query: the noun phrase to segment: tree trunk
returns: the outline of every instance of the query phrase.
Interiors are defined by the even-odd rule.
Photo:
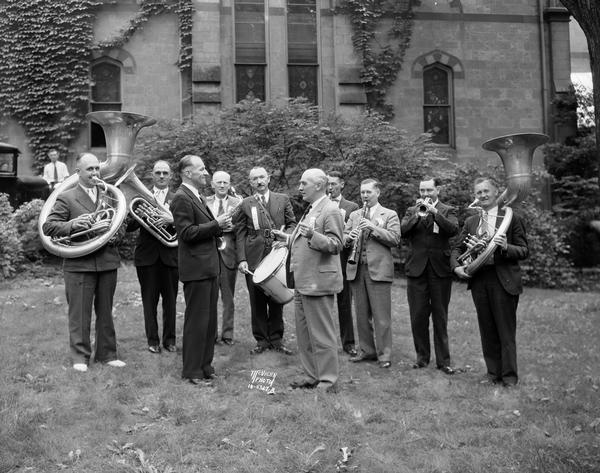
[[[590,63],[592,76],[595,123],[596,153],[598,165],[598,177],[600,186],[600,7],[597,0],[561,0],[561,3],[565,6],[580,25],[587,39],[590,58]]]

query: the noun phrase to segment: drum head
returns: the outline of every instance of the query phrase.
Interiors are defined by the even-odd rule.
[[[288,251],[286,247],[281,247],[272,250],[261,262],[255,270],[254,272],[253,281],[255,284],[259,284],[269,278],[276,273],[285,262],[287,258]]]

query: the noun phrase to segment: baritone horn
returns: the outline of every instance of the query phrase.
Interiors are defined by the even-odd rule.
[[[506,233],[513,217],[513,210],[511,206],[520,202],[526,197],[531,188],[533,155],[536,148],[548,142],[550,138],[546,135],[537,133],[519,133],[492,138],[481,145],[483,149],[496,152],[500,156],[506,174],[507,186],[497,200],[496,204],[504,209],[505,215],[495,234],[486,236],[487,245],[478,255],[476,248],[472,248],[459,257],[465,262],[465,272],[469,275],[474,274],[491,257],[497,248],[497,244],[493,242],[493,238],[497,235]],[[469,207],[477,209],[477,200]]]

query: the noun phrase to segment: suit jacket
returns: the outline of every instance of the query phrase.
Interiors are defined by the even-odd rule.
[[[224,264],[229,269],[235,269],[237,266],[236,236],[236,234],[233,228],[230,230],[225,230],[222,237],[225,242],[225,247],[220,253]],[[242,200],[232,196],[228,196],[225,211],[233,208],[240,204]],[[206,198],[207,204],[211,210],[215,199],[215,195],[212,195]]]
[[[246,197],[240,205],[235,217],[236,247],[238,262],[246,261],[250,270],[253,271],[270,251],[272,246],[272,239],[265,237],[265,230],[279,229],[283,226],[285,231],[291,231],[295,226],[296,222],[289,196],[271,191],[267,207],[268,215],[255,196]],[[255,228],[253,214],[257,216],[258,229]]]
[[[417,217],[415,205],[408,209],[401,222],[401,231],[402,237],[408,239],[409,249],[405,265],[405,274],[409,277],[419,277],[424,271],[429,261],[438,277],[452,277],[452,272],[450,265],[450,255],[451,251],[449,239],[458,233],[458,222],[455,209],[438,201],[435,207],[439,212],[435,215],[428,215],[425,219]],[[434,223],[437,224],[437,232],[434,232]]]
[[[140,229],[136,244],[134,255],[134,262],[135,266],[149,266],[156,263],[159,259],[165,266],[178,267],[177,248],[166,247],[157,239],[153,236],[142,226],[135,219],[131,218],[127,228],[128,231],[132,231],[138,228]],[[170,205],[176,193],[169,190],[164,203]]]
[[[524,259],[528,257],[529,252],[523,220],[517,215],[513,214],[512,220],[508,228],[506,233],[508,245],[506,251],[498,247],[493,255],[493,263],[500,282],[503,287],[509,294],[517,295],[523,292],[521,274],[518,260]],[[468,234],[476,234],[480,219],[479,215],[474,215],[467,218],[464,224],[456,244],[453,248],[451,254],[451,267],[453,269],[460,265],[456,259],[466,250],[465,239]],[[496,229],[500,224],[505,212],[499,208],[499,214],[496,220]],[[468,288],[471,288],[471,278],[468,283]],[[477,279],[477,273],[472,277]]]
[[[217,248],[217,236],[221,236],[223,232],[212,214],[203,201],[198,200],[191,190],[182,184],[177,191],[170,205],[178,237],[179,279],[183,282],[208,279],[219,276],[219,252]]]
[[[340,259],[337,255],[342,250],[343,230],[343,220],[337,204],[334,203],[326,196],[310,212],[305,218],[310,219],[314,218],[314,232],[310,240],[296,233],[292,235],[291,243],[290,269],[293,273],[295,288],[298,292],[304,295],[316,296],[329,295],[339,293],[343,288],[343,282]]]
[[[372,231],[365,231],[363,238],[363,245],[366,245],[366,253],[370,279],[374,281],[390,282],[393,280],[394,272],[393,256],[390,248],[397,247],[400,241],[401,232],[399,219],[397,213],[378,204],[370,219],[377,227]],[[359,225],[362,214],[362,209],[358,209],[351,213],[344,230],[345,246],[350,246],[353,242],[347,238],[351,230]],[[347,278],[350,282],[356,278],[357,269],[357,265],[347,264],[346,269]]]
[[[43,226],[44,234],[53,237],[67,236],[72,234],[72,219],[84,214],[92,213],[102,205],[103,192],[98,193],[97,203],[93,202],[87,193],[78,184],[74,187],[59,194],[52,210]],[[125,228],[123,224],[118,232],[114,243],[107,244],[90,254],[75,258],[65,258],[63,265],[64,271],[91,272],[114,270],[120,266],[120,257],[117,247],[117,243],[125,233]],[[85,236],[80,241],[89,240],[94,237]]]

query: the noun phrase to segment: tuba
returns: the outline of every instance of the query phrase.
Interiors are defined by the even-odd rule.
[[[78,242],[73,239],[53,239],[43,234],[42,228],[61,193],[78,185],[78,175],[71,176],[55,189],[43,206],[39,217],[38,228],[43,245],[49,252],[64,258],[76,258],[92,253],[106,244],[123,223],[129,211],[137,219],[131,204],[136,198],[141,196],[153,206],[165,211],[156,201],[154,197],[133,173],[134,166],[131,166],[131,158],[136,137],[143,127],[153,125],[156,121],[149,117],[133,113],[125,112],[102,111],[89,113],[86,118],[102,126],[106,138],[107,152],[107,159],[100,164],[101,185],[106,189],[105,197],[102,207],[115,210],[103,213],[103,221],[94,227],[95,236],[82,242]],[[156,236],[157,230],[150,224],[140,222],[148,231]],[[168,242],[170,246],[177,246],[176,235],[173,242]],[[163,237],[156,237],[162,241]]]
[[[490,237],[487,246],[476,256],[469,250],[459,257],[459,262],[466,263],[465,272],[469,275],[473,274],[493,255],[498,245],[492,241],[494,236],[500,234],[505,234],[512,220],[513,212],[511,205],[518,203],[525,198],[531,188],[533,155],[536,148],[546,143],[549,139],[547,135],[535,133],[518,133],[520,134],[506,135],[491,139],[482,144],[483,149],[496,152],[501,158],[506,175],[507,187],[497,199],[497,205],[503,207],[505,215],[495,234]],[[469,208],[477,208],[476,201]]]

